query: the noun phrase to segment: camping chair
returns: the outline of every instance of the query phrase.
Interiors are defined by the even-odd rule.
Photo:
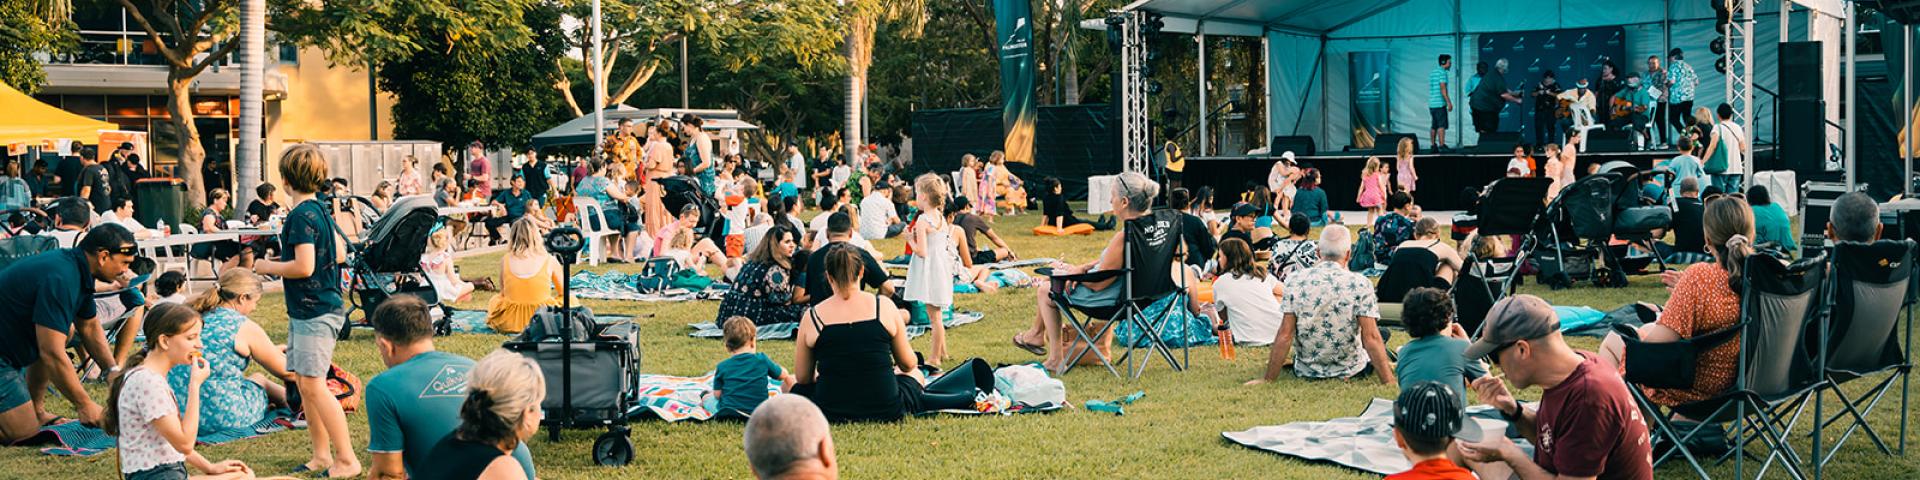
[[[1913,240],[1882,240],[1874,243],[1838,242],[1833,248],[1833,288],[1829,293],[1831,314],[1821,327],[1818,357],[1824,359],[1825,389],[1839,398],[1842,412],[1830,417],[1819,417],[1818,430],[1851,417],[1851,425],[1823,456],[1817,451],[1816,473],[1835,455],[1856,430],[1863,430],[1883,454],[1893,455],[1895,451],[1867,422],[1866,418],[1899,380],[1901,397],[1898,453],[1903,456],[1906,436],[1907,384],[1912,365],[1908,349],[1911,342],[1913,297],[1911,293],[1916,244]],[[1858,397],[1850,397],[1838,387],[1844,383],[1882,372],[1892,373]],[[1822,413],[1824,395],[1816,394],[1816,415]],[[1905,330],[1895,330],[1902,316],[1907,320]]]
[[[1175,312],[1186,310],[1189,299],[1185,298],[1185,274],[1176,279],[1174,267],[1178,260],[1182,225],[1181,212],[1159,207],[1147,215],[1125,222],[1123,266],[1119,269],[1058,276],[1054,279],[1082,283],[1117,279],[1118,283],[1109,287],[1123,289],[1117,302],[1105,305],[1084,305],[1071,303],[1066,290],[1049,293],[1065,322],[1071,327],[1083,345],[1077,353],[1071,353],[1062,374],[1070,370],[1091,351],[1116,378],[1121,376],[1108,355],[1096,349],[1096,340],[1112,334],[1119,323],[1127,322],[1140,332],[1148,345],[1140,348],[1138,342],[1129,342],[1120,360],[1126,362],[1131,376],[1137,379],[1152,360],[1152,353],[1158,353],[1176,371],[1185,370],[1190,350],[1183,344],[1181,357],[1176,359],[1162,333]],[[1158,318],[1150,318],[1145,313],[1146,307],[1170,295],[1178,297]],[[1136,365],[1133,360],[1134,350],[1144,348],[1152,350]],[[1098,319],[1107,319],[1103,325],[1093,324]]]
[[[1469,274],[1492,287],[1492,298],[1487,304],[1513,292],[1520,268],[1540,245],[1538,234],[1544,221],[1545,199],[1553,180],[1542,178],[1516,178],[1500,178],[1488,185],[1481,194],[1481,211],[1477,218],[1477,233],[1482,236],[1521,235],[1523,240],[1513,247],[1510,258],[1480,258],[1470,255],[1465,261],[1461,277],[1465,279]],[[1456,289],[1467,280],[1456,279]]]

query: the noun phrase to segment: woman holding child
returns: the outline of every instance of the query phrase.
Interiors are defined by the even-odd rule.
[[[794,281],[795,263],[793,259],[799,242],[799,233],[790,226],[782,223],[775,223],[764,238],[750,254],[736,277],[736,285],[723,298],[715,322],[720,323],[734,316],[742,316],[753,319],[759,325],[798,322],[807,303],[805,293],[798,290]]]

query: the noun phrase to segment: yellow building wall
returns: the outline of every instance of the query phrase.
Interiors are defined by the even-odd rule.
[[[369,101],[377,102],[378,133],[377,140],[393,140],[391,109],[395,101],[393,96],[384,92],[369,100],[368,71],[330,63],[321,49],[306,47],[300,50],[298,64],[279,63],[275,68],[287,78],[287,95],[283,100],[268,103],[266,157],[262,166],[268,182],[278,183],[277,160],[285,145],[311,141],[369,141]]]

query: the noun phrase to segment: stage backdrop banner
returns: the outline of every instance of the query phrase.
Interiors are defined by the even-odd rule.
[[[1372,149],[1377,135],[1393,131],[1391,127],[1391,107],[1389,94],[1390,64],[1390,52],[1381,51],[1350,52],[1350,84],[1355,86],[1350,90],[1353,120],[1352,144],[1355,149]]]
[[[1492,33],[1480,35],[1476,43],[1480,60],[1489,66],[1489,76],[1496,73],[1491,69],[1497,59],[1506,58],[1510,67],[1506,77],[1509,89],[1529,93],[1520,104],[1506,103],[1500,114],[1499,132],[1520,132],[1521,138],[1530,143],[1534,140],[1533,122],[1534,104],[1531,94],[1538,86],[1545,71],[1553,70],[1561,88],[1572,88],[1580,78],[1587,78],[1597,90],[1602,64],[1611,59],[1624,70],[1638,71],[1644,68],[1644,62],[1631,62],[1626,59],[1625,31],[1621,26],[1607,27]],[[1710,69],[1711,63],[1695,63]],[[1470,75],[1473,70],[1470,66],[1465,71]]]
[[[1038,115],[1035,99],[1035,60],[1032,54],[1031,8],[1028,0],[995,0],[994,5],[999,43],[1003,104],[1004,151],[1008,162],[1032,164],[1035,132]]]

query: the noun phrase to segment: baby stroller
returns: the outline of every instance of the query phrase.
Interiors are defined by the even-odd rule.
[[[562,428],[609,428],[594,441],[591,453],[596,463],[605,466],[624,466],[633,459],[633,450],[626,417],[638,402],[636,387],[641,358],[638,339],[638,325],[631,322],[599,324],[589,308],[572,308],[569,296],[563,296],[561,309],[542,308],[518,337],[503,344],[503,348],[516,352],[537,362],[547,380],[543,424],[550,427],[550,441],[558,441]],[[571,268],[584,244],[582,234],[573,227],[561,227],[548,234],[546,246],[562,264],[564,283],[570,284]],[[563,291],[570,289],[570,285],[563,285]]]
[[[669,214],[677,218],[681,210],[687,205],[697,205],[701,210],[701,216],[696,226],[696,233],[713,240],[716,245],[724,245],[724,218],[721,214],[718,200],[706,194],[701,188],[697,180],[686,176],[675,176],[653,180],[661,184],[663,194],[662,203]],[[659,229],[658,225],[648,225],[648,229]]]
[[[1472,219],[1475,233],[1483,237],[1493,237],[1514,235],[1521,237],[1508,256],[1484,258],[1472,253],[1465,260],[1465,266],[1455,283],[1454,290],[1462,320],[1470,320],[1474,327],[1495,301],[1513,292],[1520,280],[1521,266],[1525,264],[1542,243],[1538,235],[1546,221],[1544,200],[1551,184],[1549,178],[1499,178],[1482,189],[1476,201],[1479,207]]]
[[[1553,221],[1543,234],[1549,237],[1551,249],[1539,259],[1541,281],[1555,289],[1569,287],[1576,281],[1591,280],[1598,286],[1626,287],[1628,272],[1643,269],[1658,258],[1628,258],[1626,248],[1612,248],[1608,243],[1615,238],[1650,246],[1653,230],[1667,228],[1671,222],[1671,211],[1663,203],[1651,205],[1643,201],[1639,186],[1642,180],[1656,175],[1671,180],[1672,174],[1663,172],[1642,172],[1626,162],[1612,162],[1603,166],[1601,172],[1581,178],[1563,189],[1548,209],[1547,216]],[[1594,269],[1594,261],[1600,261],[1605,268]]]
[[[1601,165],[1601,173],[1617,176],[1615,187],[1615,212],[1612,232],[1615,239],[1628,242],[1627,245],[1609,247],[1609,258],[1619,261],[1622,272],[1642,271],[1651,264],[1657,264],[1661,273],[1670,269],[1662,255],[1658,254],[1652,243],[1657,240],[1655,230],[1662,233],[1671,226],[1672,218],[1671,195],[1675,174],[1667,170],[1643,170],[1625,161],[1614,161]],[[1658,194],[1651,197],[1643,194],[1642,185],[1649,180],[1658,186]],[[1646,255],[1639,256],[1629,255],[1629,245],[1640,248]]]
[[[350,300],[349,321],[339,332],[338,339],[349,339],[355,326],[370,327],[370,316],[381,303],[396,295],[414,295],[433,307],[440,317],[435,322],[435,334],[444,335],[452,332],[449,316],[420,264],[426,245],[425,239],[442,223],[433,196],[421,195],[399,198],[374,224],[361,244],[348,240],[349,256],[346,273]],[[353,312],[359,312],[358,321],[354,320]]]

